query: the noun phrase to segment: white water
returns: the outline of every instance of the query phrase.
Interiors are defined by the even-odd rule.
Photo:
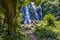
[[[23,7],[22,13],[23,15],[22,16],[23,17],[23,22],[24,22],[24,24],[31,24],[32,23],[32,20],[36,20],[37,22],[39,22],[39,20],[42,20],[43,18],[42,16],[44,14],[42,13],[42,7],[40,6],[37,9],[34,2],[31,2],[29,5]],[[36,11],[36,10],[38,10]],[[37,12],[37,11],[39,11]]]

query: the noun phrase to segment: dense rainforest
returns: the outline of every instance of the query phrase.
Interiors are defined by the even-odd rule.
[[[60,0],[0,0],[0,40],[60,40]],[[30,2],[34,2],[36,6],[36,7],[41,6],[42,7],[43,19],[44,20],[40,20],[38,25],[35,23],[33,23],[29,26],[22,24],[22,8],[30,3]],[[27,29],[27,33],[26,31]],[[22,27],[22,25],[23,25],[23,26]]]

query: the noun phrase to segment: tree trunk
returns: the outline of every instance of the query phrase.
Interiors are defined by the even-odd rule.
[[[15,30],[15,20],[16,8],[16,0],[2,0],[3,6],[7,11],[8,12],[4,14],[7,14],[5,16],[7,17],[8,29],[8,30],[10,34],[14,34]]]

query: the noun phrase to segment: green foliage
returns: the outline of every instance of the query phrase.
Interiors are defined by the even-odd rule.
[[[55,24],[55,20],[53,15],[51,14],[47,14],[46,16],[45,14],[44,20],[47,21],[47,25],[51,25],[54,26]]]
[[[47,24],[47,22],[43,20],[41,21],[40,22],[40,26],[41,26],[45,27]]]
[[[56,0],[44,0],[44,2],[42,4],[43,11],[44,15],[47,13],[52,13],[56,18],[56,16],[60,16],[60,10],[59,12],[60,8],[59,4],[60,6],[60,1]]]
[[[2,13],[0,13],[0,19],[4,19],[5,15]]]
[[[17,16],[16,21],[16,25],[19,25],[22,20],[22,13],[19,13]]]
[[[45,40],[49,39],[48,38],[57,40],[57,34],[50,29],[46,28],[47,27],[38,26],[35,31],[34,33],[37,39],[37,40],[41,39],[42,40],[45,38],[47,38]]]
[[[42,4],[43,2],[43,0],[35,0],[36,7],[37,6],[38,6]]]
[[[26,34],[21,30],[20,26],[16,25],[16,33],[15,31],[14,35],[10,35],[8,31],[8,26],[9,25],[5,24],[0,36],[0,40],[28,40],[28,38]]]
[[[15,33],[16,40],[28,40],[28,39],[27,35],[23,32],[20,26],[16,25],[16,35]]]
[[[1,36],[0,34],[0,40],[4,40],[8,33],[8,25],[6,24],[4,24],[1,29],[0,31],[1,33],[0,32]]]
[[[24,6],[25,5],[29,4],[29,0],[25,0],[24,2]]]

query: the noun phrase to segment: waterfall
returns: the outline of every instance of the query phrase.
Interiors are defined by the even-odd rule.
[[[39,20],[42,20],[43,18],[42,7],[40,6],[37,7],[37,11],[39,18]]]
[[[31,20],[35,20],[38,21],[39,20],[38,15],[36,11],[36,7],[34,2],[31,2],[29,5],[30,8],[29,11],[31,18]]]
[[[31,24],[30,13],[29,15],[28,7],[26,5],[25,8],[24,6],[22,11],[23,15],[21,16],[23,16],[23,20],[24,24]]]
[[[36,7],[34,2],[30,2],[30,4],[26,6],[23,7],[22,11],[22,15],[23,19],[22,17],[24,24],[31,24],[32,21],[39,22],[39,20],[42,20],[43,18],[42,14],[43,15],[42,11],[42,7],[40,6]]]
[[[43,17],[42,8],[40,5],[39,9],[40,7],[40,15],[41,17],[40,18],[42,21]]]

